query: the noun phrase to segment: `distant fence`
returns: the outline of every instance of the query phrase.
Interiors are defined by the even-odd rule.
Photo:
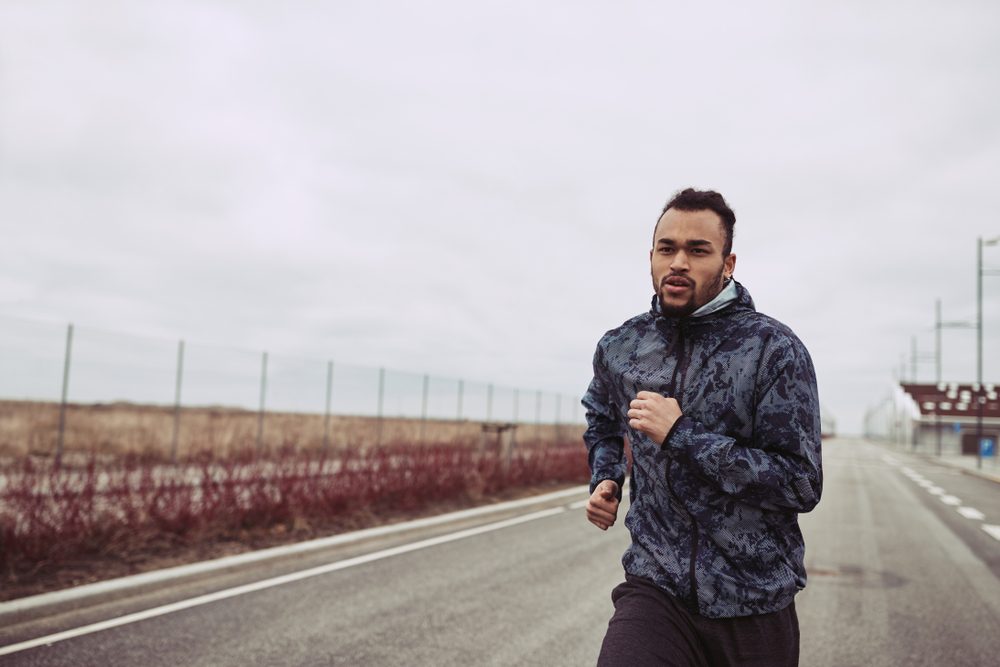
[[[582,431],[579,397],[459,379],[354,365],[333,359],[319,360],[159,339],[0,317],[0,453],[12,454],[31,453],[54,456],[58,462],[66,450],[158,451],[176,459],[179,453],[216,448],[329,447],[409,441],[427,443],[556,440]]]

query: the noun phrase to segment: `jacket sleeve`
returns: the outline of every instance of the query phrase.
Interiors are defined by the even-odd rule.
[[[765,358],[758,376],[752,441],[749,445],[738,442],[733,438],[708,431],[701,423],[685,415],[678,420],[663,444],[667,454],[723,494],[735,500],[770,510],[810,512],[819,501],[822,489],[820,418],[815,372],[807,351],[797,339],[787,340]]]
[[[619,411],[612,401],[608,383],[608,375],[604,366],[602,349],[599,344],[594,356],[594,375],[587,391],[581,401],[586,411],[587,428],[584,434],[584,439],[588,452],[588,460],[591,473],[590,490],[591,494],[601,481],[610,479],[618,483],[618,497],[620,501],[627,465],[624,453],[623,429],[619,416]]]

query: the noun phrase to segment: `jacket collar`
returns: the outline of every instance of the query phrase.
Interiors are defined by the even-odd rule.
[[[702,317],[718,311],[737,300],[738,296],[734,280],[729,279],[721,291],[716,297],[693,312],[689,317],[694,318]]]
[[[734,279],[730,279],[716,297],[702,306],[693,313],[684,317],[669,316],[662,313],[660,302],[658,295],[653,294],[650,312],[654,317],[673,320],[699,320],[715,314],[730,311],[735,307],[743,309],[755,310],[754,302],[746,288]]]

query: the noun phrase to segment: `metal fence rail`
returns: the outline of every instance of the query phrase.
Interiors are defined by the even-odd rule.
[[[547,440],[561,437],[565,426],[575,432],[582,416],[578,398],[555,393],[343,363],[333,359],[306,359],[181,341],[173,341],[10,318],[0,318],[0,452],[11,454],[23,449],[61,459],[67,450],[94,449],[100,445],[119,450],[168,450],[170,459],[199,448],[249,446],[260,448],[294,444],[327,448],[340,445],[410,441],[425,442],[468,441],[488,437]]]

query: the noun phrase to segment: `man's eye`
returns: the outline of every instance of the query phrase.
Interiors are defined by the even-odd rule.
[[[659,249],[660,254],[667,254],[671,253],[675,250],[674,249],[669,247],[661,246]]]

